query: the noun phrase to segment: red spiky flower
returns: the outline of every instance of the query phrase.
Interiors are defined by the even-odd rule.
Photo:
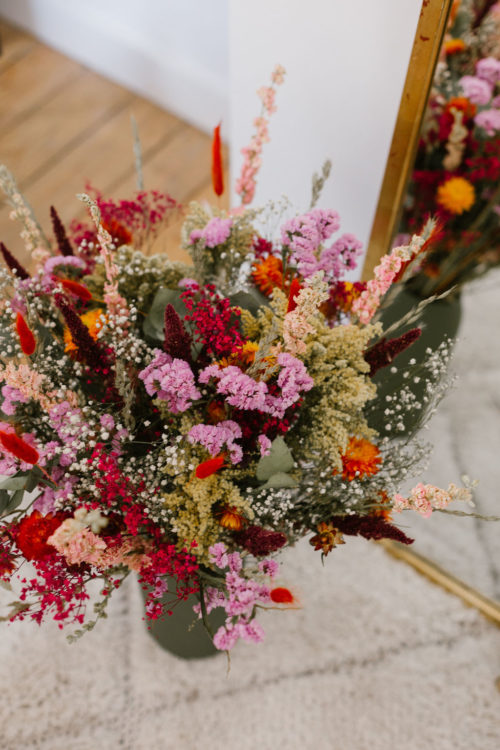
[[[214,191],[217,196],[222,196],[224,189],[222,153],[220,134],[220,124],[214,128],[212,146],[212,182]]]
[[[8,249],[3,242],[0,242],[0,251],[6,264],[10,270],[16,274],[21,280],[25,280],[30,278],[30,276],[24,268],[17,260]]]
[[[288,313],[292,311],[297,307],[297,303],[296,298],[302,288],[300,282],[297,278],[294,278],[290,285],[288,301],[287,312]]]
[[[21,313],[18,312],[16,318],[15,326],[23,353],[29,356],[35,352],[36,346],[36,338],[24,319]]]
[[[0,445],[8,452],[20,460],[28,464],[35,465],[38,463],[40,457],[38,451],[30,445],[22,438],[13,433],[9,433],[3,430],[0,430]]]

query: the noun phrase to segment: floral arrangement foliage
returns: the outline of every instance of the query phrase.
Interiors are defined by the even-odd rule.
[[[257,209],[247,207],[255,188],[258,160],[283,68],[275,69],[271,86],[259,91],[265,113],[256,120],[257,134],[247,149],[238,188],[243,206],[229,212],[204,204],[190,203],[182,230],[182,245],[192,255],[192,267],[141,251],[177,205],[169,196],[141,191],[134,199],[117,203],[82,194],[93,222],[66,230],[53,207],[54,240],[46,238],[5,167],[0,178],[33,264],[28,271],[2,244],[0,354],[1,409],[0,440],[0,580],[18,595],[5,619],[42,621],[45,617],[77,625],[75,637],[92,628],[113,592],[133,570],[147,593],[146,617],[155,620],[175,611],[176,604],[195,593],[199,601],[192,614],[205,620],[214,607],[225,610],[225,623],[212,636],[217,649],[228,650],[240,639],[259,642],[264,634],[256,615],[260,609],[296,606],[296,596],[275,556],[304,536],[323,557],[350,536],[412,542],[393,522],[393,515],[410,508],[426,516],[457,499],[470,500],[470,490],[418,485],[407,499],[397,492],[401,481],[419,469],[426,456],[427,446],[381,437],[367,425],[371,406],[378,399],[372,375],[389,364],[420,335],[419,329],[389,340],[374,317],[387,292],[403,278],[428,244],[434,224],[382,259],[369,283],[343,281],[343,274],[355,268],[362,246],[352,234],[341,234],[338,212],[314,207],[329,167],[314,179],[312,207],[305,213],[283,217],[280,205]],[[405,412],[418,408],[429,414],[443,387],[432,382],[419,404],[408,386],[395,395],[385,410],[387,422],[404,431]],[[215,132],[213,155],[214,192],[223,190],[219,129]],[[100,582],[94,620],[85,615],[92,581]],[[445,358],[441,351],[428,354],[432,374],[440,376]],[[265,227],[279,220],[281,229],[270,236]]]
[[[444,291],[482,274],[500,261],[500,3],[490,0],[456,0],[453,5],[447,30],[423,122],[416,160],[405,202],[397,243],[404,241],[420,228],[429,215],[436,216],[441,227],[440,236],[419,275],[412,282],[424,296]]]

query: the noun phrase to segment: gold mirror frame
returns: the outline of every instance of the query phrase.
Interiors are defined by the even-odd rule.
[[[401,212],[407,183],[415,160],[421,125],[453,0],[423,0],[402,95],[370,237],[362,274],[363,281],[371,278],[373,270],[381,257],[389,251]]]
[[[372,278],[374,268],[381,257],[389,251],[397,227],[408,182],[415,159],[421,125],[453,0],[423,0],[407,73],[393,135],[362,274],[362,280]],[[500,626],[500,604],[482,594],[451,574],[433,561],[396,542],[384,540],[380,542],[389,554],[413,567],[420,573],[436,584],[459,597],[467,604],[475,608],[490,620]]]

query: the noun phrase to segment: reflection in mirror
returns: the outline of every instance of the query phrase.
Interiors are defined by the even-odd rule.
[[[420,324],[425,326],[418,344],[420,353],[458,335],[453,366],[459,377],[431,423],[429,438],[436,448],[422,480],[439,485],[447,476],[467,474],[481,479],[475,491],[475,512],[485,516],[500,516],[497,484],[494,473],[500,449],[499,388],[500,350],[490,342],[496,341],[500,313],[499,276],[500,250],[500,3],[489,0],[454,0],[450,13],[418,138],[415,158],[405,193],[393,212],[401,217],[393,229],[392,245],[404,244],[412,234],[418,232],[430,215],[437,219],[431,249],[419,272],[409,280],[401,296],[415,303],[432,295],[449,294],[428,306]],[[498,541],[499,525],[472,518],[462,524],[437,516],[430,525],[423,519],[413,519],[407,531],[417,539],[414,548],[489,598],[500,601],[500,558]],[[410,357],[417,355],[414,347],[409,355],[398,362],[400,371],[392,377],[400,379]],[[500,606],[495,611],[500,622]]]

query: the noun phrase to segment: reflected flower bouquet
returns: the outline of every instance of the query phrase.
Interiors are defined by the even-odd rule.
[[[424,118],[416,160],[408,190],[397,242],[403,241],[420,228],[429,215],[436,216],[441,227],[439,236],[420,274],[413,279],[412,286],[424,297],[447,290],[483,274],[500,262],[500,55],[500,3],[491,1],[481,4],[480,10],[469,0],[454,3],[446,35]]]
[[[5,167],[0,180],[33,261],[29,273],[2,244],[0,355],[0,475],[0,580],[18,595],[5,620],[54,618],[59,624],[76,623],[78,637],[104,615],[107,600],[133,570],[147,593],[146,614],[151,621],[175,612],[176,604],[194,593],[199,600],[192,614],[207,623],[212,608],[224,611],[224,622],[212,636],[217,649],[228,650],[240,639],[257,643],[264,637],[257,613],[262,609],[295,606],[295,594],[276,558],[279,552],[305,535],[323,557],[350,536],[411,542],[392,520],[406,508],[428,515],[457,499],[470,500],[469,488],[441,490],[421,483],[407,498],[397,493],[400,482],[419,469],[428,451],[424,445],[381,437],[367,425],[371,406],[378,399],[372,376],[418,338],[418,328],[396,339],[387,338],[373,318],[385,294],[426,250],[434,224],[383,258],[368,284],[343,282],[343,273],[355,267],[361,245],[352,234],[341,234],[338,213],[314,207],[326,171],[314,180],[312,206],[304,213],[283,218],[281,205],[250,209],[259,157],[283,69],[276,69],[271,86],[260,91],[263,107],[238,185],[243,206],[230,212],[194,202],[188,206],[181,234],[182,246],[191,254],[192,266],[142,252],[178,205],[168,196],[142,191],[132,200],[116,203],[82,194],[93,221],[66,230],[53,209],[54,240],[46,239]],[[387,423],[404,426],[405,414],[417,408],[428,414],[445,386],[437,384],[447,356],[443,349],[428,353],[424,369],[436,376],[419,404],[408,386],[396,394],[385,410]],[[223,188],[219,132],[215,130],[213,156],[214,191],[219,195]],[[94,619],[85,613],[94,580],[101,596],[94,604]],[[265,229],[279,218],[281,230],[275,235]],[[419,362],[407,376],[418,377]]]

